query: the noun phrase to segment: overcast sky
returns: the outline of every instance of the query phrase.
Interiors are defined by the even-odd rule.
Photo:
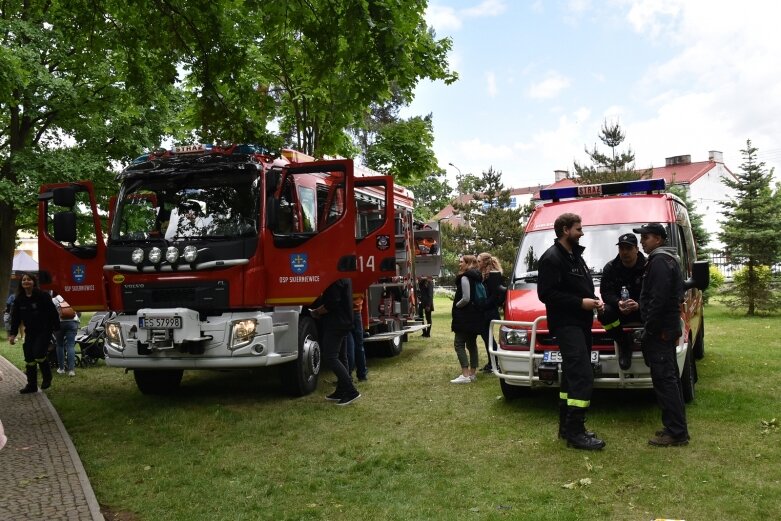
[[[555,169],[572,170],[573,161],[588,162],[583,147],[597,145],[605,152],[609,151],[597,138],[604,120],[620,123],[636,156],[636,167],[663,166],[665,157],[690,154],[693,161],[707,161],[710,149],[723,152],[726,166],[738,172],[747,139],[751,139],[769,168],[781,166],[781,35],[781,2],[756,0],[731,1],[723,0],[430,0],[426,18],[439,37],[449,36],[454,41],[449,63],[461,78],[449,87],[440,82],[422,82],[417,89],[415,101],[402,116],[433,114],[436,155],[452,180],[458,170],[478,174],[491,166],[502,172],[505,187],[518,187],[552,183]]]

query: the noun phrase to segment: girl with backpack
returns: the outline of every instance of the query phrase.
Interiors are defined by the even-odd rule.
[[[454,347],[462,370],[462,374],[450,381],[455,384],[464,384],[473,382],[476,378],[476,371],[478,364],[478,351],[476,339],[481,332],[484,323],[483,312],[476,302],[478,284],[482,285],[482,276],[478,270],[476,257],[472,255],[464,255],[459,258],[459,272],[456,278],[456,291],[453,304],[451,329],[454,333]],[[467,349],[469,354],[467,358]]]
[[[489,330],[491,321],[500,319],[499,307],[503,307],[507,289],[504,285],[504,280],[501,265],[498,259],[489,253],[483,252],[477,256],[478,267],[481,272],[484,284],[486,288],[487,298],[483,308],[483,314],[484,322],[480,334],[483,340],[488,358],[488,363],[482,368],[482,372],[487,373],[492,373],[492,368],[489,347]]]

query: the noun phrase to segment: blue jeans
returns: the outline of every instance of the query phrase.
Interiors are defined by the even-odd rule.
[[[353,370],[356,370],[356,374],[359,380],[363,380],[367,378],[367,370],[366,359],[363,341],[364,332],[363,327],[363,323],[359,312],[354,313],[353,329],[346,339],[346,350],[348,361],[348,369],[351,374]]]
[[[60,330],[56,333],[57,343],[57,355],[58,365],[60,369],[71,371],[75,369],[75,338],[80,325],[79,322],[72,320],[65,320],[60,322]],[[64,364],[64,359],[67,351],[67,369]]]

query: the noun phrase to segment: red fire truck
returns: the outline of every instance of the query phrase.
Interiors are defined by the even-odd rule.
[[[702,291],[708,284],[708,261],[697,261],[693,235],[686,206],[679,198],[664,191],[664,180],[642,180],[628,182],[578,186],[540,191],[540,199],[546,202],[537,206],[530,217],[516,259],[512,281],[505,304],[505,319],[492,322],[490,346],[491,360],[505,397],[514,398],[534,388],[558,386],[561,378],[560,356],[556,339],[548,330],[544,306],[537,297],[537,261],[555,239],[554,222],[562,213],[575,213],[581,217],[584,233],[579,243],[585,247],[584,258],[598,287],[602,269],[617,253],[616,242],[618,237],[647,222],[661,222],[668,231],[668,244],[676,248],[685,280],[686,293],[681,308],[682,333],[676,351],[683,384],[684,399],[688,402],[694,398],[694,387],[697,380],[696,359],[704,357],[704,324]],[[591,359],[594,370],[594,388],[652,388],[649,368],[644,364],[637,333],[631,368],[622,371],[618,363],[617,347],[595,318],[592,328],[593,344]]]
[[[109,216],[99,211],[92,185],[86,182],[42,186],[39,196],[39,249],[42,286],[58,290],[77,310],[111,309],[119,315],[107,324],[106,365],[131,369],[141,392],[154,394],[169,393],[178,387],[185,369],[243,369],[279,365],[287,391],[300,396],[316,389],[321,362],[316,323],[307,309],[329,284],[342,277],[351,277],[355,293],[364,293],[381,278],[398,276],[395,242],[396,228],[393,179],[388,176],[354,176],[352,160],[309,161],[288,150],[278,159],[259,147],[246,145],[224,147],[197,145],[142,156],[117,176],[121,186]]]

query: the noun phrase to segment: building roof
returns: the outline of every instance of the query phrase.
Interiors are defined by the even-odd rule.
[[[693,183],[721,163],[716,161],[703,161],[652,168],[650,178],[655,179],[664,179],[667,186],[689,184]],[[576,185],[572,178],[565,178],[545,187],[549,189],[567,187]],[[533,198],[539,199],[539,189],[534,194]],[[642,169],[637,169],[638,172],[642,172]]]

